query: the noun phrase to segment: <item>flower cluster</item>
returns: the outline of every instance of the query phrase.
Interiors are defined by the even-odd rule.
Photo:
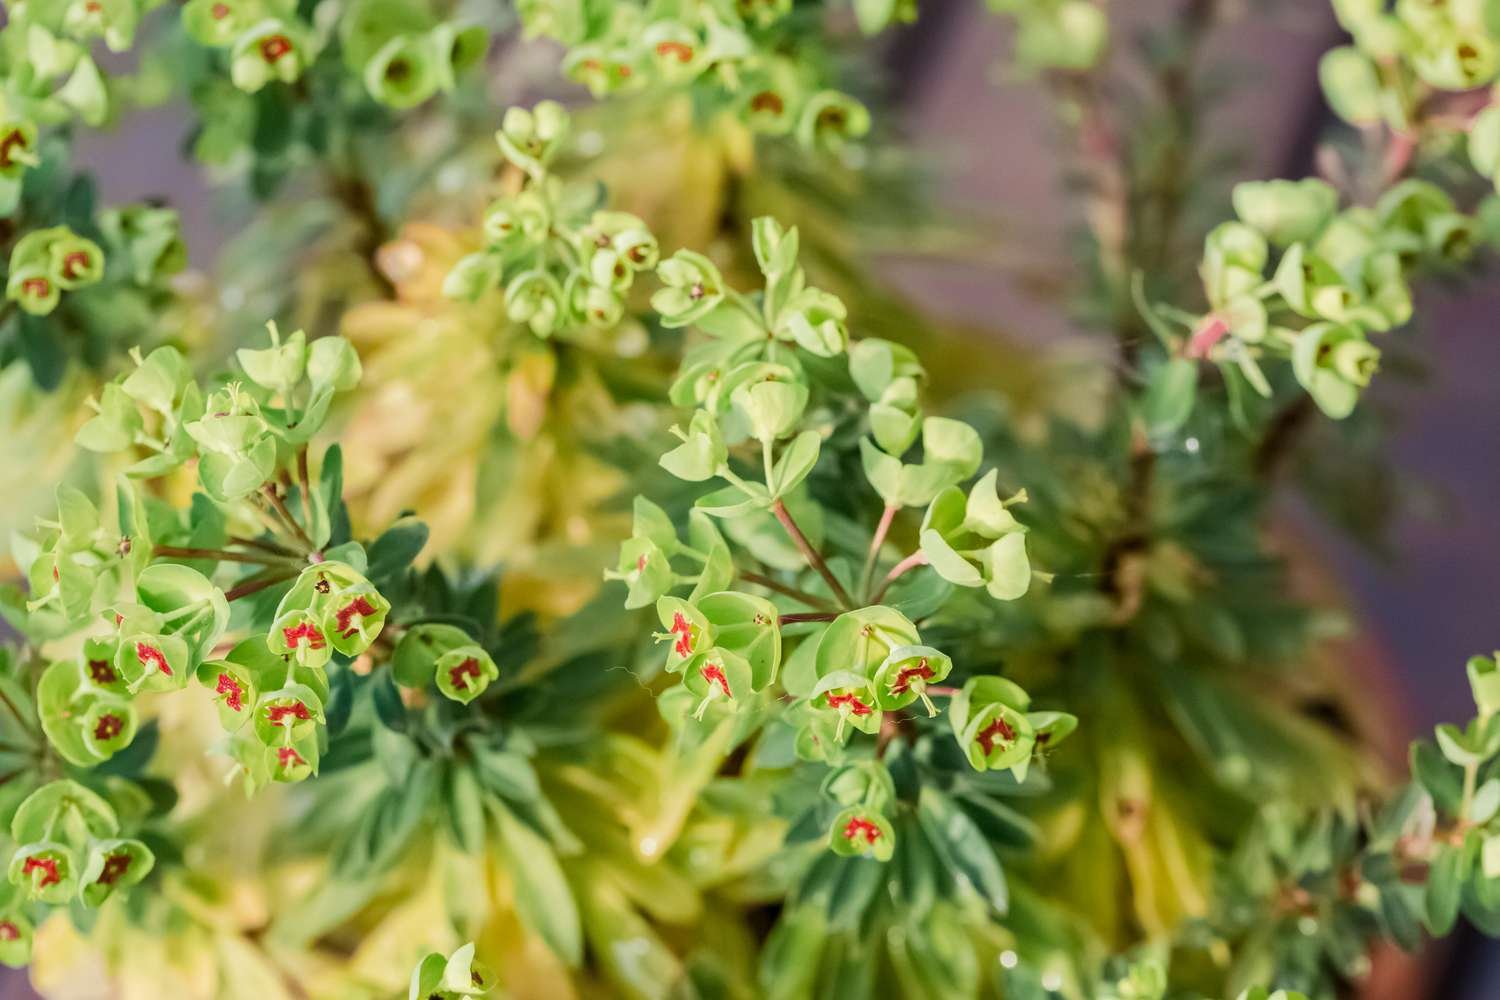
[[[1154,377],[1148,407],[1153,413],[1174,414],[1153,424],[1170,430],[1191,412],[1195,362],[1207,359],[1267,397],[1273,390],[1260,362],[1268,358],[1288,359],[1297,381],[1327,416],[1348,417],[1377,369],[1381,352],[1370,337],[1404,325],[1412,315],[1411,273],[1421,265],[1465,261],[1476,243],[1474,220],[1458,208],[1451,196],[1427,180],[1407,179],[1388,189],[1373,206],[1353,205],[1340,210],[1337,190],[1322,180],[1242,182],[1232,192],[1238,220],[1222,223],[1207,235],[1200,273],[1209,311],[1197,316],[1144,306],[1172,359]],[[1181,336],[1169,332],[1167,321],[1178,321],[1188,330]]]
[[[499,675],[499,670],[489,652],[464,630],[452,625],[435,623],[414,625],[404,633],[396,646],[392,660],[393,677],[398,684],[421,691],[435,682],[439,691],[452,700],[465,704],[480,696]]]
[[[1435,91],[1472,91],[1493,81],[1500,72],[1500,35],[1483,2],[1434,3],[1405,0],[1392,6],[1378,0],[1333,0],[1332,6],[1342,26],[1353,36],[1354,44],[1336,48],[1323,55],[1319,76],[1334,112],[1356,126],[1383,122],[1400,133],[1417,124],[1423,106]]]
[[[1016,19],[1014,57],[1021,70],[1032,73],[1048,71],[1085,71],[1095,66],[1105,54],[1109,39],[1109,22],[1102,5],[1095,0],[987,0],[991,9]]]
[[[5,295],[27,313],[40,316],[52,312],[60,302],[63,292],[84,288],[97,283],[104,273],[104,253],[96,243],[73,232],[65,226],[30,231],[15,244],[9,260]]]
[[[799,233],[765,217],[753,223],[754,251],[766,284],[752,297],[731,289],[710,259],[686,249],[661,262],[652,304],[666,327],[694,326],[704,337],[689,350],[670,395],[675,404],[696,407],[686,429],[672,428],[680,443],[661,457],[660,466],[684,481],[726,483],[699,496],[689,516],[686,542],[664,509],[638,496],[633,530],[610,577],[628,585],[627,607],[655,606],[667,649],[665,670],[682,676],[682,686],[663,698],[665,714],[706,721],[762,715],[774,707],[797,732],[797,754],[840,770],[867,751],[850,746],[852,733],[874,736],[883,748],[919,701],[930,718],[939,714],[933,697],[951,698],[952,731],[974,770],[1008,769],[1021,781],[1039,747],[1067,736],[1075,720],[1060,713],[1030,713],[1027,694],[1008,680],[962,668],[969,679],[961,690],[943,685],[956,668],[948,654],[924,642],[914,621],[942,605],[952,586],[984,588],[999,601],[1025,595],[1032,579],[1023,526],[1008,510],[1025,496],[997,497],[998,469],[963,490],[984,464],[979,434],[964,422],[923,413],[919,398],[923,370],[910,350],[882,340],[850,340],[842,301],[809,283],[798,261]],[[890,858],[894,833],[885,813],[896,804],[877,758],[830,782],[830,795],[842,808],[829,831],[838,852]],[[857,449],[870,491],[878,498],[866,549],[825,555],[833,515],[821,499],[815,473],[847,464]],[[890,531],[907,508],[926,508],[918,546],[880,575]],[[670,592],[691,585],[685,597]]]
[[[227,50],[229,58],[230,78],[237,88],[252,93],[272,82],[292,83],[299,79],[316,56],[323,40],[313,26],[301,19],[291,5],[268,0],[190,0],[182,9],[182,26],[194,40],[209,48]]]
[[[27,914],[38,904],[60,907],[76,904],[96,909],[109,898],[141,882],[156,864],[153,852],[141,840],[123,836],[122,823],[115,805],[105,796],[73,780],[61,779],[40,786],[15,807],[8,833],[17,846],[8,864],[8,883],[0,892],[0,962],[16,967],[29,961],[33,925]]]
[[[823,85],[824,71],[806,41],[816,33],[811,20],[820,10],[794,11],[789,0],[745,0],[729,3],[663,6],[635,1],[612,4],[597,14],[575,0],[526,0],[518,6],[528,34],[551,36],[568,46],[563,71],[598,96],[654,88],[690,88],[697,100],[732,112],[753,130],[765,134],[794,137],[806,147],[835,147],[864,136],[870,125],[868,110],[854,98]],[[872,33],[893,22],[913,19],[916,5],[910,0],[856,3],[862,29]]]
[[[653,269],[658,261],[658,244],[643,221],[628,213],[595,208],[596,186],[565,184],[549,172],[549,164],[567,142],[570,115],[557,102],[543,101],[530,110],[515,106],[507,111],[495,138],[504,156],[519,171],[520,187],[489,205],[484,220],[485,249],[462,258],[445,280],[444,292],[454,298],[472,299],[503,284],[506,313],[513,322],[526,325],[539,337],[567,336],[616,327],[626,312],[626,299],[639,273]]]

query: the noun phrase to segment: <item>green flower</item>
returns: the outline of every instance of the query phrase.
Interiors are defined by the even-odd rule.
[[[114,661],[115,669],[124,680],[131,692],[180,690],[187,683],[191,668],[191,656],[187,643],[177,636],[142,632],[122,633]]]
[[[106,760],[115,753],[130,745],[137,731],[137,717],[131,702],[111,697],[101,697],[94,700],[81,717],[80,726],[83,742],[90,752],[100,761]]]
[[[77,891],[79,872],[74,853],[67,845],[56,841],[44,840],[23,845],[16,850],[9,866],[8,877],[11,884],[23,888],[31,901],[56,905],[69,903]]]
[[[338,591],[327,601],[323,624],[328,640],[337,652],[354,658],[364,653],[381,633],[391,606],[389,602],[371,585],[362,583]]]
[[[692,714],[694,719],[701,720],[710,705],[722,702],[731,706],[738,706],[749,696],[753,688],[751,667],[744,657],[718,646],[710,649],[684,672],[683,684],[699,701]]]
[[[0,178],[18,178],[27,168],[36,166],[39,162],[36,146],[38,134],[35,124],[29,120],[6,117],[0,119]]]
[[[113,838],[91,843],[81,875],[79,896],[86,905],[97,907],[115,892],[126,889],[139,883],[146,877],[154,866],[154,855],[147,846],[138,840],[130,839]]]
[[[925,691],[929,685],[941,683],[951,672],[953,662],[947,655],[931,647],[919,645],[903,645],[893,647],[872,678],[877,704],[883,711],[895,711],[905,708],[920,699],[931,718],[939,714]]]
[[[63,32],[80,42],[101,37],[112,51],[123,52],[130,48],[139,19],[137,0],[71,0],[63,11],[62,24]]]
[[[421,104],[437,92],[444,78],[447,54],[435,51],[432,38],[424,35],[397,35],[375,52],[364,66],[363,77],[367,89],[377,101],[393,108],[406,109]]]
[[[651,63],[660,79],[672,83],[690,80],[701,73],[707,62],[707,55],[697,32],[678,21],[659,21],[648,26],[641,36],[641,45],[650,53]]]
[[[290,684],[285,687],[261,694],[255,704],[253,712],[254,730],[258,739],[267,746],[289,746],[315,735],[317,725],[325,721],[322,699],[310,687],[300,684]]]
[[[322,616],[310,610],[293,610],[276,617],[266,640],[271,652],[291,657],[299,666],[318,668],[325,666],[331,658],[333,649],[327,637]]]
[[[653,604],[671,588],[674,582],[674,577],[668,557],[650,538],[633,537],[622,543],[617,569],[605,571],[605,579],[624,581],[629,589],[624,606],[628,609],[635,609]]]
[[[526,324],[536,336],[546,338],[556,331],[564,311],[563,290],[554,277],[539,268],[517,275],[506,287],[506,314],[513,322]]]
[[[842,744],[850,727],[867,734],[873,734],[879,731],[883,716],[878,704],[878,696],[870,679],[855,671],[843,670],[830,673],[820,678],[812,693],[810,700],[815,709],[837,720],[832,738],[836,744]]]
[[[571,118],[567,111],[555,101],[543,100],[531,109],[512,107],[505,112],[500,130],[496,134],[496,139],[503,156],[535,177],[544,173],[546,166],[561,147],[571,129]]]
[[[1292,366],[1296,378],[1323,412],[1334,419],[1343,419],[1353,411],[1361,389],[1367,385],[1379,365],[1380,351],[1357,329],[1332,323],[1316,323],[1300,332],[1293,347]]]
[[[469,644],[449,650],[437,659],[435,666],[436,683],[440,692],[450,699],[467,704],[480,695],[499,675],[498,668],[488,653],[481,647],[475,644]]]
[[[30,962],[34,932],[34,927],[23,915],[16,911],[11,910],[0,914],[0,963],[11,968],[23,968]]]
[[[1338,192],[1326,182],[1315,177],[1297,181],[1279,180],[1240,183],[1234,188],[1232,197],[1235,210],[1243,222],[1262,233],[1272,243],[1279,246],[1315,239],[1337,210]]]
[[[660,458],[659,464],[676,477],[691,482],[700,482],[714,477],[727,461],[727,447],[717,422],[708,411],[701,409],[695,412],[686,432],[675,426],[671,430],[683,442]]]
[[[823,91],[810,97],[801,110],[797,126],[797,138],[805,146],[836,150],[849,142],[863,137],[870,128],[870,115],[865,106],[853,98],[835,91]]]
[[[182,24],[189,36],[202,45],[218,48],[227,47],[262,17],[262,4],[257,0],[188,0],[182,11]]]
[[[859,857],[870,857],[882,862],[890,860],[895,849],[895,838],[893,829],[888,819],[882,814],[857,807],[851,807],[842,811],[835,818],[829,830],[829,844],[833,852],[842,856]]]
[[[506,247],[516,245],[537,246],[546,240],[552,223],[551,206],[546,196],[538,190],[529,188],[515,195],[498,200],[490,205],[483,220],[484,233],[491,246]]]
[[[808,402],[810,388],[790,369],[781,365],[755,364],[750,378],[737,379],[731,374],[736,383],[730,395],[736,414],[747,426],[750,436],[768,443],[789,435],[797,428]]]
[[[934,498],[925,515],[920,536],[922,550],[935,572],[957,586],[974,587],[984,586],[998,600],[1014,600],[1028,591],[1032,574],[1025,549],[1025,529],[1009,511],[1009,506],[1025,499],[1024,491],[1003,502],[997,496],[998,470],[991,470],[965,495],[958,487],[949,487]]]
[[[1036,740],[1035,730],[1026,712],[1030,698],[1019,686],[1001,677],[983,676],[970,679],[953,699],[949,711],[950,725],[972,766],[977,770],[1012,769],[1020,781],[1024,778]]]
[[[275,18],[259,22],[239,36],[232,49],[230,71],[234,85],[244,91],[254,93],[273,81],[291,83],[298,79],[311,59],[300,29]]]
[[[694,604],[672,596],[663,596],[655,603],[658,617],[665,631],[653,634],[656,642],[670,642],[665,669],[672,673],[687,671],[700,661],[715,644],[716,631],[704,613]]]
[[[725,296],[723,280],[716,266],[707,258],[693,251],[679,250],[671,258],[661,261],[656,270],[657,276],[665,286],[654,293],[651,299],[651,306],[660,316],[664,326],[671,328],[686,326],[705,316],[723,301]]]
[[[7,298],[17,303],[22,310],[32,315],[47,315],[55,309],[60,299],[60,288],[47,267],[40,265],[17,267],[13,263],[7,286]]]

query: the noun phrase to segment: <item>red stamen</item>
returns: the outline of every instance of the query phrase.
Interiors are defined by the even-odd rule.
[[[27,857],[23,866],[23,876],[32,874],[35,870],[44,872],[42,879],[36,883],[37,888],[44,888],[49,885],[59,883],[61,878],[58,868],[58,860],[51,858]]]
[[[0,167],[7,168],[13,165],[12,155],[11,151],[14,146],[26,147],[26,139],[19,128],[14,128],[0,138]]]
[[[882,834],[877,824],[869,820],[859,817],[852,817],[841,832],[846,840],[853,841],[862,836],[867,844],[873,845]]]
[[[700,673],[706,682],[718,685],[726,697],[733,697],[725,675],[721,667],[715,664],[710,663],[701,668]]]
[[[778,115],[784,111],[785,104],[782,98],[774,92],[768,90],[755,94],[750,101],[750,109],[757,112],[768,111]]]
[[[293,47],[289,39],[282,35],[274,35],[267,38],[260,43],[260,51],[266,62],[273,63],[290,52]]]
[[[376,614],[377,610],[365,597],[361,595],[348,605],[336,612],[336,629],[342,637],[347,638],[355,634],[359,628],[350,626],[352,619],[357,615],[362,617]]]
[[[100,875],[97,880],[97,884],[111,885],[127,873],[132,861],[131,855],[124,853],[118,853],[107,857]]]
[[[22,280],[21,285],[23,291],[40,297],[44,297],[50,294],[50,281],[44,277],[33,277]],[[54,577],[56,578],[56,571],[54,567]]]
[[[282,725],[285,718],[291,716],[300,721],[308,721],[311,717],[309,711],[305,704],[300,702],[294,702],[288,705],[272,705],[267,707],[266,716],[269,722],[274,725]]]
[[[283,628],[284,641],[289,648],[295,648],[305,639],[308,649],[315,650],[325,648],[325,638],[319,629],[311,621],[305,621],[295,626]]]
[[[862,717],[871,714],[872,708],[860,700],[858,696],[852,693],[827,695],[828,707],[836,709],[848,704],[852,715]]]
[[[19,928],[11,921],[0,921],[0,940],[9,941],[19,940],[20,934]]]
[[[466,677],[472,677],[477,680],[481,675],[476,658],[470,657],[461,662],[458,666],[450,669],[450,685],[459,690],[468,690],[468,684]]]
[[[646,557],[643,553],[637,558],[636,565],[637,572],[644,571],[647,562]]]
[[[164,676],[173,676],[172,671],[163,652],[158,648],[143,642],[137,642],[135,652],[139,663],[143,666],[153,664]]]
[[[674,645],[674,653],[685,658],[693,653],[694,643],[692,635],[692,625],[686,617],[680,612],[674,612],[673,622],[668,632],[679,635]]]
[[[244,692],[242,686],[230,675],[226,673],[220,673],[217,679],[216,694],[223,696],[224,704],[232,710],[238,712],[242,710]]]
[[[99,741],[105,741],[115,738],[124,730],[124,721],[118,716],[111,714],[104,714],[99,719],[93,733],[95,739]]]
[[[306,762],[294,748],[288,747],[282,747],[277,749],[278,762],[281,767],[285,768],[289,768],[305,764]]]
[[[227,4],[221,3],[215,3],[210,12],[212,17],[217,20],[221,20],[230,14],[230,9]]]
[[[934,676],[934,672],[930,667],[926,658],[922,658],[917,666],[905,668],[899,671],[890,688],[892,694],[898,695],[906,693],[910,688],[912,679],[931,680]]]
[[[88,664],[90,679],[97,684],[110,684],[116,681],[117,677],[108,661],[100,659],[89,659]]]
[[[80,250],[71,252],[64,257],[62,268],[63,275],[69,280],[73,280],[79,277],[83,270],[88,268],[90,261],[89,254],[85,251]]]
[[[1004,742],[1008,743],[1015,739],[1015,732],[1007,723],[1003,717],[998,717],[977,735],[976,740],[987,757],[992,752],[997,741],[997,737]]]
[[[674,56],[683,64],[690,62],[694,53],[693,48],[685,43],[673,41],[665,41],[658,44],[655,49],[657,55],[666,58]]]

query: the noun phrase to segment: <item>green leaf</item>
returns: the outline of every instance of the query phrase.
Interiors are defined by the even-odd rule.
[[[516,819],[503,807],[496,806],[493,810],[499,828],[508,870],[514,882],[516,906],[523,922],[540,936],[554,954],[571,966],[577,966],[582,960],[582,931],[576,902],[552,846]]]

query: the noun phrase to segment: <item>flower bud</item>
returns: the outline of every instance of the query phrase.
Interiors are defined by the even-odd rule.
[[[571,127],[571,119],[567,111],[555,101],[543,100],[531,109],[514,106],[508,109],[503,117],[501,129],[496,133],[496,141],[506,158],[533,175],[540,173],[560,148]]]
[[[661,317],[664,326],[671,328],[689,325],[716,307],[724,298],[723,280],[716,266],[706,256],[687,250],[681,250],[659,264],[656,272],[664,287],[654,293],[650,305]]]
[[[363,77],[367,90],[376,101],[396,109],[404,109],[418,106],[436,93],[447,70],[446,62],[447,54],[436,52],[429,35],[403,35],[393,37],[374,53],[364,67]]]

